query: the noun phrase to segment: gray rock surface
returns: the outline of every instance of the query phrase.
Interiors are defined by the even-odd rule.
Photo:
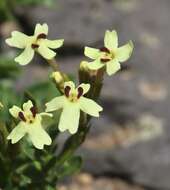
[[[58,187],[59,190],[95,190],[131,190],[144,190],[144,189],[140,187],[133,184],[129,184],[124,182],[123,180],[117,179],[110,179],[102,177],[97,179],[88,174],[82,173],[84,174],[79,174],[73,178],[69,184],[65,184]]]

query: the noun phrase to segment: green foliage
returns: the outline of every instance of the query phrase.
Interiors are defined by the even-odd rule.
[[[1,111],[0,116],[1,122],[2,120],[7,121],[11,120],[10,119],[10,117],[8,111],[9,108],[13,106],[12,105],[16,104],[20,104],[22,98],[22,94],[21,96],[18,96],[14,89],[14,83],[10,80],[1,80],[0,83],[0,101],[3,103],[4,107],[3,111]]]
[[[0,57],[0,79],[9,78],[15,78],[20,74],[21,70],[17,63],[12,60],[6,56],[2,55]]]
[[[41,111],[44,110],[44,107],[41,106],[43,105],[51,99],[61,94],[59,92],[57,89],[54,84],[50,81],[43,81],[45,82],[40,82],[36,84],[35,84],[27,89],[26,90],[26,95],[30,96],[34,99],[36,100],[34,100],[33,101],[37,100],[36,101],[38,107],[42,108],[40,109]]]
[[[10,117],[9,119],[8,109],[13,105],[16,104],[20,104],[22,97],[21,95],[17,96],[17,94],[15,90],[14,81],[20,74],[21,72],[21,70],[16,63],[6,56],[2,55],[0,57],[0,93],[0,101],[4,104],[4,108],[0,115],[0,119],[5,121],[9,121]]]
[[[67,155],[63,160],[61,155],[56,156],[57,145],[55,141],[58,135],[57,125],[58,121],[58,115],[56,114],[53,119],[45,121],[44,124],[47,128],[48,132],[52,139],[53,143],[51,146],[47,147],[43,150],[39,150],[34,148],[27,138],[23,138],[20,142],[14,145],[7,141],[6,137],[15,125],[15,122],[9,114],[8,109],[13,105],[21,105],[27,99],[31,99],[35,103],[39,110],[44,110],[44,104],[52,98],[60,94],[59,92],[51,81],[41,82],[27,88],[25,92],[26,93],[16,92],[14,80],[10,80],[15,78],[16,74],[20,73],[17,67],[10,62],[1,61],[0,64],[1,71],[0,72],[0,78],[2,78],[0,85],[0,99],[3,103],[5,105],[4,109],[0,113],[0,169],[1,167],[0,176],[0,188],[3,188],[3,190],[28,190],[26,189],[35,190],[55,190],[56,185],[57,181],[80,170],[82,163],[81,158],[72,154]]]
[[[15,13],[14,15],[15,10],[14,12],[16,6],[21,5],[31,5],[33,6],[38,5],[42,5],[50,7],[52,7],[52,6],[56,0],[0,0],[0,21],[2,22],[11,20],[15,21],[13,20],[17,21],[17,18]]]
[[[42,5],[51,6],[54,2],[56,0],[16,0],[17,5],[18,4],[25,5],[37,5],[41,4]]]
[[[46,148],[42,151],[35,149],[31,147],[28,141],[22,141],[22,144],[20,144],[20,147],[8,145],[8,149],[5,153],[1,154],[0,159],[1,170],[0,175],[0,185],[3,189],[7,190],[14,189],[18,190],[22,189],[24,190],[31,189],[36,190],[43,189],[41,190],[55,189],[56,184],[58,180],[68,175],[70,175],[76,172],[81,168],[82,162],[81,158],[77,156],[73,156],[61,164],[58,163],[58,158],[55,153],[57,147],[55,143],[50,147]],[[18,154],[14,154],[18,150]]]
[[[79,156],[74,156],[72,157],[65,162],[59,169],[58,176],[58,178],[62,178],[66,176],[68,176],[72,174],[77,172],[79,168],[80,169],[82,165],[82,158]]]
[[[10,3],[6,0],[0,0],[0,22],[6,21],[7,20],[11,20],[12,18],[13,17],[11,12],[9,8],[9,4],[7,3]]]

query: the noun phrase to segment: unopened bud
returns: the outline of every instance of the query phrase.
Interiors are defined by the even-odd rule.
[[[89,71],[88,66],[87,67],[88,62],[86,61],[81,61],[80,66],[80,70],[85,71]]]
[[[56,71],[57,72],[53,72],[51,75],[51,79],[52,77],[54,79],[57,84],[58,82],[58,84],[63,82],[63,78],[60,72]]]
[[[4,106],[0,101],[0,111]]]

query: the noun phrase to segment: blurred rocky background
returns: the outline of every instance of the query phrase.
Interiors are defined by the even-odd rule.
[[[61,69],[66,72],[75,74],[79,65],[80,61],[86,59],[83,55],[83,49],[85,45],[96,47],[102,46],[104,33],[106,29],[116,29],[118,32],[120,45],[131,39],[134,43],[135,48],[131,59],[122,65],[122,70],[114,76],[110,77],[106,76],[102,93],[101,103],[104,107],[104,111],[99,119],[94,119],[92,129],[86,141],[76,154],[82,154],[84,158],[83,173],[65,181],[60,187],[60,190],[134,190],[170,190],[170,183],[169,179],[170,175],[170,109],[170,55],[169,51],[170,47],[170,0],[90,0],[86,1],[78,0],[56,0],[52,7],[38,6],[27,6],[23,5],[15,7],[15,14],[18,19],[20,28],[28,34],[32,33],[35,24],[38,22],[42,23],[47,22],[50,28],[49,33],[50,38],[65,38],[65,45],[59,50],[57,59]],[[30,64],[23,68],[22,76],[17,82],[16,86],[18,90],[22,90],[24,86],[28,86],[34,83],[38,80],[45,80],[49,73],[49,69],[45,63],[41,64],[41,59],[37,56],[34,60],[34,64]],[[13,50],[6,46],[3,41],[10,33],[11,29],[19,27],[9,22],[1,23],[1,52],[5,52],[7,49],[11,51],[10,55],[15,56]],[[63,134],[61,141],[65,138]]]

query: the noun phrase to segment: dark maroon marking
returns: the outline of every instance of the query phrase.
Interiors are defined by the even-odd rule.
[[[69,93],[71,89],[69,86],[66,86],[64,90],[65,95],[68,97],[69,97]]]
[[[78,87],[78,93],[77,98],[80,98],[83,94],[83,88],[82,87]]]
[[[31,107],[30,111],[31,111],[34,118],[35,118],[37,111],[36,112],[36,107],[34,106],[32,107]]]
[[[40,46],[37,44],[33,44],[30,46],[34,49],[38,48]]]
[[[103,52],[110,53],[110,50],[108,48],[104,47],[100,48],[100,51]]]
[[[102,58],[100,59],[102,63],[103,61],[104,63],[110,61],[110,59],[106,59]]]
[[[22,121],[26,122],[26,119],[23,113],[24,112],[19,112],[18,117],[19,115],[19,117]]]
[[[46,39],[47,35],[43,33],[42,33],[38,35],[37,38],[38,39]]]

